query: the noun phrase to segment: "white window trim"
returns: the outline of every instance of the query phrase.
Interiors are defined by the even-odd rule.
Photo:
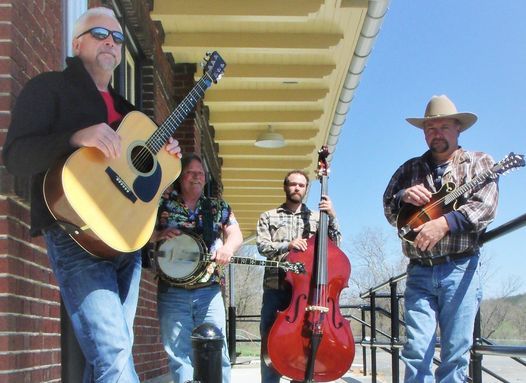
[[[67,56],[73,56],[72,45],[72,39],[73,29],[76,21],[88,8],[88,4],[87,0],[68,0],[63,2],[65,9],[65,29],[64,33],[65,39],[65,51]]]

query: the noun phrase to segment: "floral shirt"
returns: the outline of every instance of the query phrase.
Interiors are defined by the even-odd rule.
[[[490,177],[472,190],[467,192],[457,200],[458,210],[469,223],[469,230],[453,233],[449,233],[437,243],[431,251],[421,251],[409,242],[402,240],[402,251],[408,258],[425,257],[435,257],[466,252],[477,251],[479,247],[479,237],[494,218],[496,213],[498,198],[498,188],[496,178]],[[383,199],[385,216],[392,225],[396,226],[398,213],[402,205],[401,194],[404,189],[418,184],[422,184],[433,193],[437,192],[430,165],[430,151],[423,155],[409,160],[397,169],[390,181],[384,193]],[[469,182],[475,177],[493,166],[494,162],[490,156],[481,152],[470,152],[459,148],[455,153],[445,169],[442,182],[452,182],[458,187]]]
[[[184,202],[175,191],[166,191],[161,198],[156,230],[163,230],[169,227],[173,227],[179,229],[190,232],[202,238],[204,243],[204,205],[207,199],[210,202],[212,219],[212,242],[206,244],[210,253],[218,247],[222,245],[222,233],[224,228],[238,223],[228,203],[222,199],[210,198],[203,196],[198,200],[195,210],[188,209]],[[206,275],[198,282],[204,286],[214,282],[220,283],[224,285],[224,276],[221,268],[216,267],[215,263],[211,263]]]

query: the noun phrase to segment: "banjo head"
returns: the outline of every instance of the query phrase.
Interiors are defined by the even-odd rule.
[[[157,253],[156,260],[158,268],[163,276],[170,282],[177,285],[182,285],[193,282],[200,275],[200,271],[204,267],[202,259],[205,255],[206,251],[200,239],[187,234],[182,234],[171,239],[165,241],[160,244]]]

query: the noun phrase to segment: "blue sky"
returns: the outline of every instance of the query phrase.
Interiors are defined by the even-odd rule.
[[[478,115],[479,120],[472,128],[461,134],[459,142],[465,149],[488,152],[497,162],[511,151],[522,154],[526,153],[526,124],[523,116],[526,111],[526,24],[524,20],[526,0],[509,0],[498,2],[487,0],[393,0],[391,4],[351,105],[331,166],[329,192],[338,214],[344,238],[342,247],[353,263],[353,254],[348,251],[352,240],[366,227],[384,231],[397,241],[394,229],[383,217],[382,194],[391,176],[398,166],[411,157],[420,155],[427,149],[422,132],[407,123],[405,117],[421,117],[428,101],[433,94],[447,94],[461,111],[469,111]],[[526,292],[526,252],[522,241],[526,238],[526,226],[511,234],[486,244],[484,251],[490,256],[493,275],[485,284],[485,297],[498,295],[503,284],[512,277],[519,276],[524,280],[521,292]],[[526,213],[526,167],[500,177],[500,200],[497,216],[490,229]],[[319,198],[319,183],[313,183],[308,200],[309,207],[315,207]]]

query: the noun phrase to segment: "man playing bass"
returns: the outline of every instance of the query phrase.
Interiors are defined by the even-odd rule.
[[[285,194],[285,202],[278,207],[261,214],[257,227],[257,246],[261,255],[273,260],[286,260],[290,251],[294,249],[303,252],[307,250],[307,239],[316,234],[320,216],[319,212],[311,211],[303,202],[309,182],[307,174],[300,170],[292,170],[284,178],[283,187]],[[263,383],[279,383],[280,375],[272,368],[267,366],[263,358],[269,332],[276,319],[277,312],[285,310],[289,305],[291,298],[291,287],[285,280],[285,273],[277,269],[265,269],[260,329],[261,339],[261,375]],[[341,237],[335,212],[330,199],[327,195],[323,196],[318,208],[329,215],[329,236],[337,245]]]

